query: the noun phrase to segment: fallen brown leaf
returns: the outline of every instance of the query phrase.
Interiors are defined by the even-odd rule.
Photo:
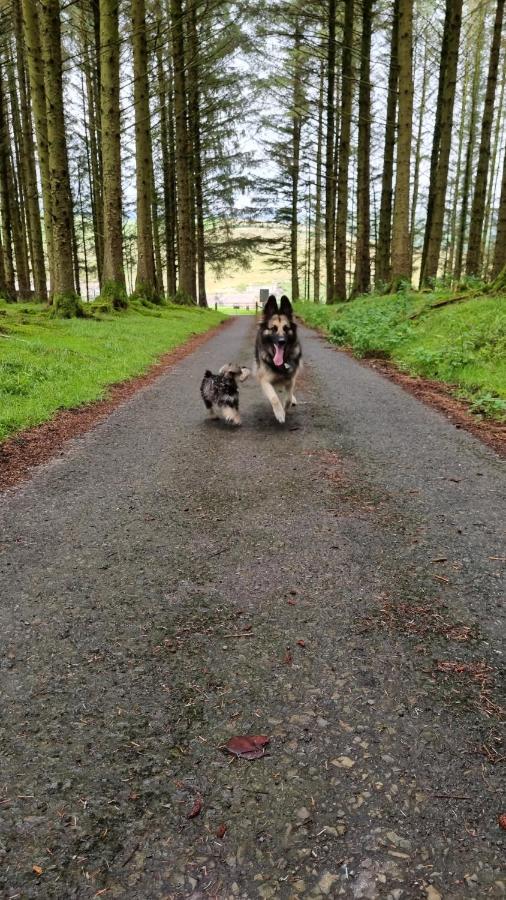
[[[298,645],[299,646],[303,648],[306,646],[305,641],[306,640],[300,639],[296,641]]]
[[[287,665],[291,665],[293,661],[293,658],[290,647],[287,647],[286,652],[283,658],[283,663]]]
[[[191,811],[187,814],[187,818],[190,819],[194,818],[199,815],[202,809],[203,803],[202,797],[198,794],[195,800]]]
[[[38,876],[42,875],[44,870],[41,866],[37,865],[33,865],[32,868],[33,873]]]
[[[499,820],[498,821],[501,828],[501,829],[506,830],[506,814],[503,814],[499,816]]]
[[[250,735],[246,736],[239,736],[233,737],[224,745],[219,749],[223,749],[237,757],[251,760],[259,758],[265,755],[265,746],[270,742],[270,738],[264,735]]]
[[[227,831],[227,825],[223,824],[221,824],[218,828],[216,832],[216,837],[220,839],[222,839]]]

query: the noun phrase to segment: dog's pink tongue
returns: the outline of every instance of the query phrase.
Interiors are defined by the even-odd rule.
[[[281,345],[276,345],[275,349],[274,360],[274,365],[278,366],[282,366],[284,362],[284,347]]]

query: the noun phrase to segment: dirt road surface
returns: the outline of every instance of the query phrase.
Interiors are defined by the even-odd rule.
[[[504,663],[504,465],[489,449],[399,388],[302,329],[306,368],[298,393],[300,403],[285,427],[277,425],[254,383],[247,382],[240,393],[244,425],[238,431],[207,421],[197,388],[205,368],[251,359],[254,324],[243,316],[137,395],[1,501],[0,896],[8,898],[377,898],[478,898],[506,896],[501,763],[506,753],[501,737],[501,669]],[[268,754],[256,760],[234,759],[219,748],[234,735],[268,735]]]

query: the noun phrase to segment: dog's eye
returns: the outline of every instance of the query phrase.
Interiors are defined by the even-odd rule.
[[[286,335],[289,331],[289,328],[286,324],[285,326],[284,324],[283,329]]]
[[[273,325],[272,328],[273,331],[277,333],[278,332],[278,328],[277,325]]]

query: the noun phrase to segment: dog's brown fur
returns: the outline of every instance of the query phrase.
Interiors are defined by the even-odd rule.
[[[281,423],[285,423],[287,409],[297,404],[294,394],[295,381],[302,365],[302,353],[291,304],[286,296],[282,296],[279,308],[275,297],[271,295],[265,305],[257,336],[255,348],[256,375],[264,394],[271,404],[275,417]]]

